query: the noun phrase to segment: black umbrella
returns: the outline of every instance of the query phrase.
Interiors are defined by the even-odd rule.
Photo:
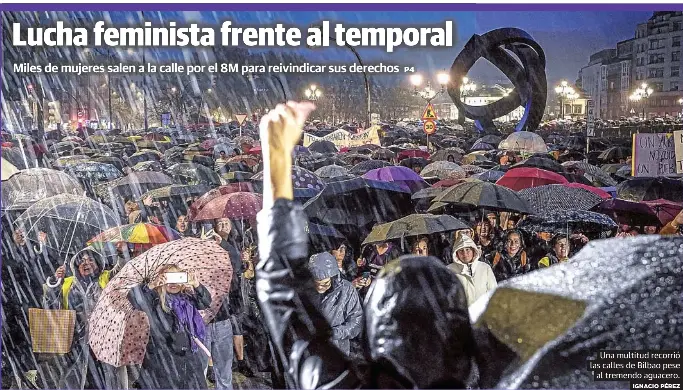
[[[591,242],[568,262],[515,278],[498,287],[490,299],[480,302],[487,307],[475,320],[479,329],[490,334],[517,354],[520,359],[506,358],[504,365],[495,369],[506,374],[494,387],[499,388],[521,388],[578,389],[604,387],[615,388],[629,388],[629,380],[602,382],[594,380],[594,373],[602,370],[589,370],[589,360],[598,358],[599,351],[608,351],[616,357],[629,351],[680,351],[683,347],[683,311],[680,304],[683,291],[683,238],[664,238],[656,235]],[[631,381],[631,383],[656,383],[645,379]],[[615,360],[611,358],[602,360],[606,364]],[[642,374],[655,371],[635,371]],[[620,362],[639,360],[632,358]]]
[[[141,162],[150,161],[161,161],[161,156],[159,152],[157,152],[146,150],[147,151],[142,151],[135,153],[129,157],[127,161],[128,165],[132,167]]]
[[[323,167],[331,165],[346,165],[344,161],[335,156],[329,156],[318,153],[317,153],[307,155],[303,154],[296,156],[296,165],[300,166],[310,171],[314,171]]]
[[[202,184],[214,186],[219,186],[221,183],[220,178],[216,172],[205,166],[191,163],[180,163],[169,167],[166,171],[173,179],[175,183],[180,184],[193,185]]]
[[[411,195],[408,190],[395,183],[375,181],[362,178],[356,178],[351,180],[328,183],[324,190],[304,206],[304,210],[311,220],[324,224],[335,226],[340,225],[346,225],[357,230],[361,227],[370,224],[386,222],[397,219],[408,214],[412,211]],[[340,231],[345,232],[340,227]]]
[[[582,210],[559,210],[540,215],[529,216],[520,222],[517,227],[522,230],[534,233],[543,232],[571,234],[573,232],[580,231],[585,233],[600,234],[606,236],[614,234],[618,226],[613,220],[603,214]]]
[[[387,162],[379,160],[370,160],[368,161],[362,162],[352,167],[348,172],[354,175],[361,176],[371,170],[391,166],[391,164]]]
[[[656,212],[646,204],[637,202],[633,202],[620,199],[608,199],[596,207],[595,211],[608,215],[621,224],[632,226],[660,226],[661,224]]]
[[[363,245],[384,242],[405,237],[411,237],[467,229],[471,228],[468,225],[454,217],[449,215],[413,214],[385,224],[376,225],[366,239],[364,240]]]
[[[96,157],[92,159],[92,161],[102,163],[110,164],[116,167],[119,171],[123,171],[123,169],[126,165],[120,158],[111,156],[104,156],[102,157]]]
[[[335,153],[339,151],[333,142],[324,140],[318,140],[320,141],[315,141],[308,146],[308,148],[311,152],[324,153]]]
[[[532,188],[528,188],[518,191],[519,196],[526,200],[537,215],[543,215],[552,212],[562,210],[589,210],[601,203],[604,200],[599,196],[589,191],[579,188],[575,188],[557,184],[552,184]]]
[[[413,169],[416,167],[423,168],[429,165],[430,161],[424,158],[420,157],[412,157],[408,158],[402,159],[399,165]]]
[[[192,158],[192,163],[201,165],[209,168],[212,169],[214,165],[214,161],[212,157],[201,155],[194,155]]]
[[[527,167],[533,167],[542,169],[558,173],[561,173],[565,171],[563,166],[557,162],[549,158],[545,158],[537,156],[533,156],[516,164],[512,165],[511,169],[512,168]]]
[[[151,190],[142,195],[140,199],[144,199],[150,197],[155,200],[166,199],[177,197],[186,197],[203,195],[211,190],[211,187],[203,184],[197,185],[181,185],[175,184]]]
[[[625,160],[630,157],[632,152],[630,148],[624,147],[615,146],[607,149],[601,153],[598,157],[599,160],[604,161],[621,160]]]
[[[249,181],[253,177],[253,173],[249,172],[235,171],[231,171],[221,175],[221,177],[230,183],[240,182],[244,182]]]
[[[648,177],[642,178],[633,178],[620,183],[617,187],[617,197],[621,199],[633,201],[642,201],[664,199],[679,203],[683,202],[683,181],[659,177],[656,178]]]
[[[436,203],[457,204],[455,205],[471,208],[481,208],[498,211],[509,211],[530,214],[533,212],[528,203],[514,191],[502,186],[486,182],[466,182],[450,188],[435,198],[433,202]],[[433,208],[438,208],[434,204]]]
[[[371,155],[373,159],[378,160],[391,160],[395,158],[396,158],[396,152],[395,154],[392,150],[382,148],[377,150],[373,151]]]
[[[450,147],[443,149],[439,150],[432,154],[430,158],[433,161],[448,161],[451,156],[454,162],[460,162],[466,153],[465,151],[457,147]]]
[[[123,198],[127,198],[136,199],[141,197],[146,192],[158,188],[173,184],[173,180],[168,176],[159,172],[133,172],[128,175],[114,181],[100,185],[96,188],[96,192],[99,197],[110,204],[121,203]]]
[[[587,163],[583,161],[570,161],[562,164],[565,169],[571,173],[583,174],[591,183],[600,187],[616,186],[617,182],[605,171],[596,166]]]

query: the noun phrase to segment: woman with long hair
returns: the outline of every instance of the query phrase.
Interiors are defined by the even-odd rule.
[[[209,291],[199,283],[196,272],[187,273],[176,265],[167,265],[159,270],[158,275],[149,285],[143,284],[136,286],[129,291],[128,298],[135,309],[145,312],[149,320],[150,334],[139,380],[140,387],[151,389],[206,389],[207,385],[204,375],[202,354],[206,353],[203,343],[206,333],[206,326],[198,310],[208,309],[211,303],[211,297]],[[186,273],[186,282],[182,283],[167,279]]]

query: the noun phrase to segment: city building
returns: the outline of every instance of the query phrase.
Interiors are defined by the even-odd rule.
[[[512,85],[505,85],[495,84],[490,86],[486,85],[477,86],[476,90],[466,93],[462,98],[465,104],[476,106],[484,106],[494,102],[502,98],[513,89]],[[454,120],[458,120],[458,110],[456,106],[447,95],[443,95],[435,99],[433,103],[436,112],[439,117],[443,119]],[[502,122],[518,121],[524,116],[524,108],[520,106],[513,111],[497,119]]]

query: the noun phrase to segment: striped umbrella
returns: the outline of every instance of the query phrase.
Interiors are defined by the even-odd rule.
[[[121,242],[133,244],[143,244],[156,245],[161,244],[181,238],[181,234],[172,229],[165,226],[148,223],[138,223],[114,227],[104,231],[88,241],[87,245],[100,246],[109,243],[115,244]]]

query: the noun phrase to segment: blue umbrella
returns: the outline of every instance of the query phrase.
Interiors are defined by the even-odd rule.
[[[493,150],[496,148],[490,144],[484,142],[478,141],[469,149],[472,151],[492,150]]]
[[[473,175],[472,177],[479,180],[494,183],[499,179],[504,176],[505,172],[500,171],[496,170],[488,170],[488,171],[481,173]]]

